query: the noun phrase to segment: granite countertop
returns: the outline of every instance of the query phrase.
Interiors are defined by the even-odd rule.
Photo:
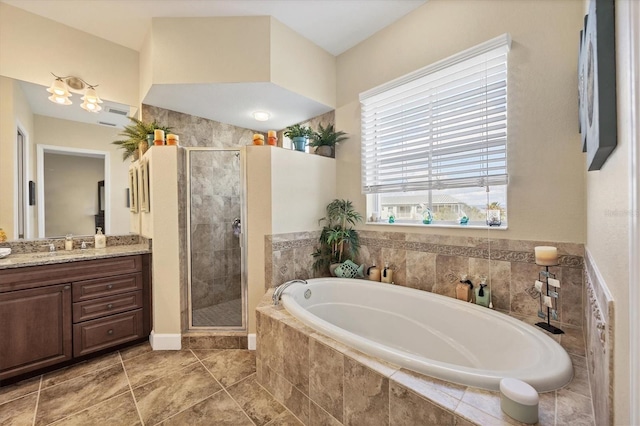
[[[122,245],[108,246],[103,249],[76,249],[69,251],[60,250],[51,253],[47,252],[43,252],[12,254],[4,258],[0,259],[0,270],[4,269],[62,263],[67,263],[77,261],[98,259],[140,254],[152,253],[148,244],[132,244],[130,245]]]

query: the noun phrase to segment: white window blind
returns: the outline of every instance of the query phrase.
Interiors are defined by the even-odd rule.
[[[507,184],[507,54],[510,47],[510,37],[506,34],[361,94],[362,148],[362,183],[363,193],[399,192]]]

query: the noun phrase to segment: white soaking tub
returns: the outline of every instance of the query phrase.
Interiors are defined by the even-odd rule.
[[[573,374],[572,363],[566,351],[543,331],[499,312],[448,297],[404,287],[362,280],[337,278],[308,279],[308,284],[294,283],[283,292],[282,302],[287,311],[307,325],[343,343],[368,354],[420,373],[459,384],[497,391],[501,378],[515,378],[527,382],[539,392],[555,390],[569,383]]]

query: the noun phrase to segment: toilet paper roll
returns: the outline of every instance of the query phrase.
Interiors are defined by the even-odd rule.
[[[536,290],[541,293],[543,284],[541,281],[537,280],[536,280],[534,285]]]
[[[560,281],[556,279],[552,278],[548,278],[548,284],[554,287],[559,288],[560,286]]]
[[[548,296],[543,296],[543,304],[548,307],[551,308],[553,307],[552,300],[552,298]]]

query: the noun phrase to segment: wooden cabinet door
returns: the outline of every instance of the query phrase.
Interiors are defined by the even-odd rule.
[[[72,323],[71,288],[70,284],[63,284],[31,289],[0,293],[0,380],[68,360],[72,358]]]

